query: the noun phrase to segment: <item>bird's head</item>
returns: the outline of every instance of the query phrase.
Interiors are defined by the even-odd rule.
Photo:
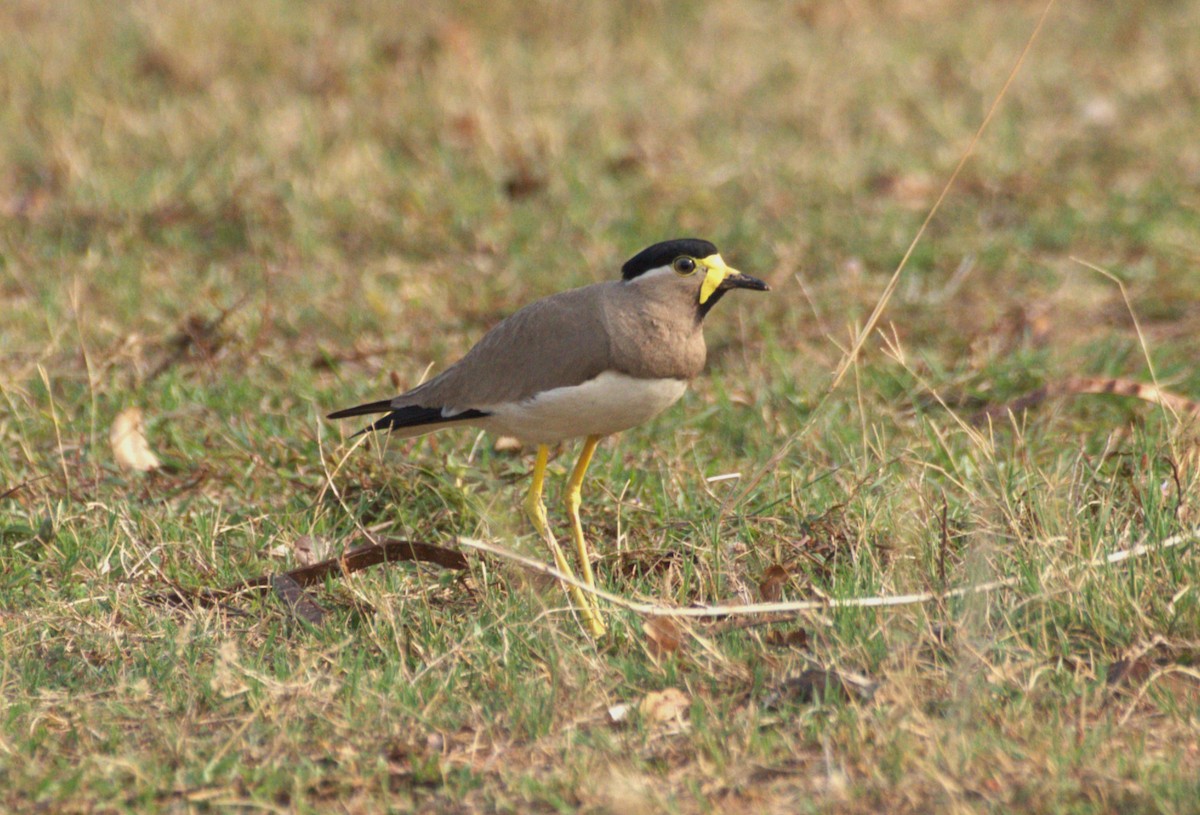
[[[714,244],[704,240],[688,238],[671,240],[655,244],[643,250],[625,263],[622,269],[623,280],[685,287],[694,297],[698,318],[702,319],[728,290],[739,288],[768,292],[769,286],[762,280],[739,272],[726,264]]]

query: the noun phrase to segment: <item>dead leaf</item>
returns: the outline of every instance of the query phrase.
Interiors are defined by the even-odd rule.
[[[508,198],[512,200],[519,200],[533,195],[542,190],[546,185],[545,179],[526,168],[519,168],[505,181],[504,190]]]
[[[765,638],[767,644],[774,647],[793,647],[802,649],[808,647],[808,633],[806,629],[802,628],[794,628],[790,630],[777,630],[769,631]]]
[[[645,721],[657,724],[662,724],[672,722],[682,722],[686,716],[691,700],[685,693],[676,688],[668,688],[661,691],[655,691],[647,694],[638,705],[639,712]]]
[[[760,596],[764,602],[776,602],[781,599],[783,587],[786,583],[789,576],[787,570],[779,564],[773,564],[765,571],[763,579],[759,584]]]
[[[110,429],[109,440],[116,461],[122,469],[140,472],[148,472],[158,469],[162,464],[150,448],[144,434],[143,414],[141,408],[131,407],[122,411],[116,416]]]
[[[216,316],[209,318],[196,314],[190,314],[183,321],[175,334],[168,338],[164,344],[165,355],[147,377],[147,381],[153,381],[178,363],[190,360],[211,361],[230,338],[221,332],[221,328],[230,315],[239,310],[248,299],[244,297],[240,301],[229,307],[221,310]],[[153,214],[154,219],[164,216],[172,217],[169,209],[162,212]]]
[[[642,774],[629,770],[612,767],[593,775],[579,793],[584,799],[585,811],[596,811],[626,815],[647,815],[668,810],[660,797],[661,785],[654,774]]]
[[[647,640],[647,649],[652,657],[659,658],[669,655],[678,651],[681,645],[682,637],[679,627],[674,621],[666,617],[652,617],[643,623],[642,628]]]
[[[634,171],[645,165],[645,156],[637,150],[629,149],[612,157],[607,161],[606,166],[609,172],[616,173],[625,173]]]
[[[755,403],[755,397],[749,392],[744,390],[734,389],[729,394],[729,400],[734,405],[742,407],[753,407]]]
[[[1088,99],[1079,112],[1079,119],[1086,125],[1099,129],[1108,129],[1118,124],[1120,117],[1120,112],[1116,103],[1111,97],[1099,96],[1094,96]]]
[[[218,648],[211,680],[211,687],[221,698],[231,698],[239,696],[249,691],[250,687],[245,678],[245,673],[240,663],[237,645],[233,640],[225,640]]]
[[[302,535],[295,540],[293,547],[295,556],[298,563],[303,566],[310,566],[330,557],[333,547],[329,540],[309,535]]]
[[[633,706],[627,703],[623,703],[611,706],[606,710],[610,723],[617,724],[623,723],[628,720],[629,714],[633,710]]]
[[[882,173],[870,179],[870,185],[875,192],[889,196],[905,207],[915,209],[927,206],[939,190],[936,181],[930,176],[923,174],[912,174],[906,175]]]
[[[653,549],[641,549],[621,552],[612,568],[613,573],[630,579],[653,575],[660,575],[669,571],[674,568],[678,569],[679,565],[690,553],[682,553],[677,550],[662,551]]]
[[[293,578],[286,574],[272,577],[272,586],[277,594],[285,603],[292,615],[313,625],[320,625],[325,617],[325,611],[307,595],[301,585]]]
[[[809,668],[797,676],[790,677],[765,697],[763,706],[769,709],[775,708],[787,701],[795,701],[808,703],[837,698],[861,701],[870,701],[878,687],[878,683],[863,675],[841,670],[818,668]]]
[[[497,436],[493,446],[494,451],[500,453],[514,453],[519,452],[522,448],[522,442],[513,436]]]
[[[1117,688],[1123,685],[1130,685],[1144,682],[1154,670],[1153,661],[1141,655],[1132,659],[1127,658],[1117,659],[1108,667],[1106,683],[1109,688]]]
[[[1108,666],[1106,683],[1110,693],[1130,695],[1143,693],[1150,685],[1185,704],[1193,705],[1200,696],[1200,673],[1190,668],[1191,655],[1182,653],[1163,638],[1157,637],[1152,641],[1141,644],[1130,650],[1125,657],[1115,660]]]

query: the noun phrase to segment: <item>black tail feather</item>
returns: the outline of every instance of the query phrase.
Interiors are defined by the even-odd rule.
[[[376,414],[392,410],[392,399],[386,399],[336,411],[326,415],[330,419],[338,419],[364,415]]]
[[[358,433],[363,433],[373,431],[401,429],[433,424],[443,424],[488,416],[486,412],[470,409],[448,416],[444,415],[440,407],[407,406],[393,409],[391,400],[383,400],[329,413],[327,418],[336,419],[386,412],[384,416]]]

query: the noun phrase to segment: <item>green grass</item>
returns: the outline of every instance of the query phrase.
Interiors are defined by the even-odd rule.
[[[894,298],[843,384],[825,398],[832,376],[1020,53],[1043,7],[1024,3],[582,4],[568,12],[551,3],[142,5],[26,2],[0,9],[0,306],[0,495],[0,543],[0,809],[16,811],[835,812],[1195,812],[1200,795],[1200,597],[1194,544],[1102,568],[1089,562],[1137,542],[1163,540],[1197,525],[1197,438],[1155,405],[1098,395],[1051,400],[1011,425],[972,430],[969,415],[1070,375],[1121,376],[1198,398],[1200,180],[1200,3],[1161,2],[1125,7],[1058,2],[991,126],[905,269]],[[169,608],[144,599],[166,584],[209,588],[292,567],[301,535],[348,547],[361,529],[444,544],[466,535],[545,559],[519,508],[532,456],[499,452],[467,430],[347,452],[350,427],[322,420],[327,411],[386,394],[455,359],[495,321],[534,297],[615,276],[620,263],[650,242],[687,233],[714,239],[731,263],[772,283],[771,295],[733,294],[709,316],[709,370],[671,412],[602,446],[585,485],[584,515],[604,588],[631,599],[673,605],[756,601],[770,566],[785,567],[784,600],[905,593],[1015,578],[1006,590],[895,609],[838,609],[767,627],[687,623],[679,651],[657,655],[636,614],[612,608],[610,637],[594,644],[581,634],[558,587],[499,559],[472,555],[469,574],[403,564],[373,569],[310,591],[329,613],[321,626],[301,624],[273,597],[240,599],[234,611]],[[107,438],[114,417],[133,405],[145,411],[149,442],[170,470],[141,478],[118,468]],[[812,666],[865,674],[880,684],[870,701],[780,691]],[[608,709],[674,687],[689,699],[681,720],[609,722]],[[566,531],[556,495],[576,452],[568,446],[551,464],[551,520]],[[1133,660],[1127,680],[1108,683],[1120,659]],[[229,311],[210,335],[196,327]]]

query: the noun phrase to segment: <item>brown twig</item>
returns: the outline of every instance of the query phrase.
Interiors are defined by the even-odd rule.
[[[1178,415],[1200,417],[1200,402],[1162,389],[1154,385],[1118,378],[1071,377],[1060,381],[1049,383],[1009,402],[984,408],[971,417],[972,424],[981,425],[1037,406],[1051,398],[1081,394],[1115,395],[1136,398],[1159,405]]]
[[[467,568],[467,560],[463,552],[430,543],[392,539],[356,546],[343,555],[276,575],[266,574],[244,580],[222,588],[206,588],[192,589],[176,586],[167,591],[148,595],[146,601],[176,606],[188,605],[223,606],[226,601],[241,594],[273,589],[289,600],[287,590],[293,583],[298,589],[324,581],[326,578],[347,575],[383,563],[411,561],[430,563],[449,569],[462,570]],[[287,582],[278,582],[285,577]]]
[[[27,486],[49,477],[49,475],[43,475],[34,478],[28,479],[0,493],[0,500],[6,499],[14,495]]]

